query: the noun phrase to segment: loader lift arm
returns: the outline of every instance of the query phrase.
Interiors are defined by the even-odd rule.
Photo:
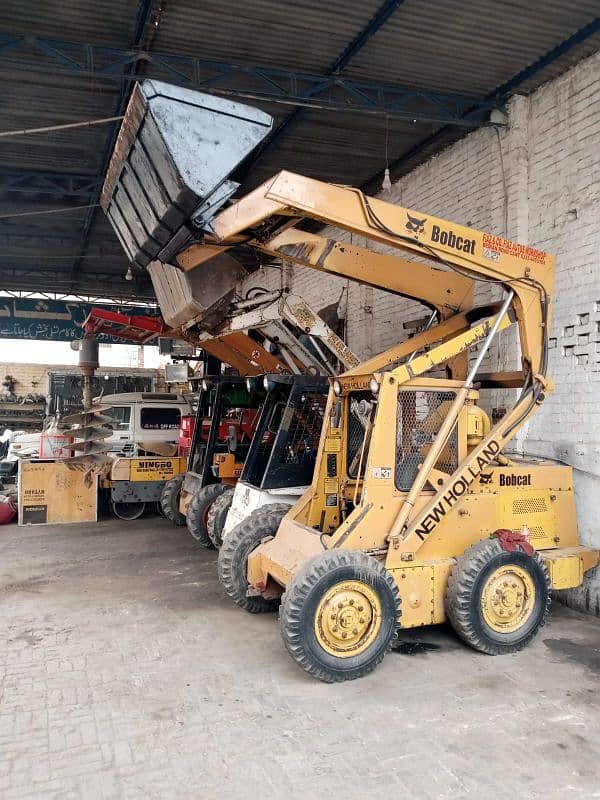
[[[283,357],[289,349],[289,355],[286,359],[292,372],[301,372],[294,360],[319,373],[334,374],[339,371],[329,361],[324,349],[346,369],[355,367],[360,363],[358,358],[317,312],[299,295],[275,292],[258,295],[251,300],[246,300],[239,304],[240,308],[236,313],[235,303],[227,322],[218,329],[220,334],[250,329],[263,331],[268,338],[278,343],[284,350]],[[310,339],[315,352],[311,352],[300,339],[285,327],[284,321],[289,323]]]
[[[296,227],[299,220],[310,219],[334,226],[395,249],[411,252],[443,265],[464,278],[503,285],[515,290],[514,305],[520,335],[524,372],[529,381],[545,374],[547,363],[547,334],[554,283],[554,258],[544,252],[413,210],[364,195],[360,190],[330,184],[290,172],[283,171],[214,217],[205,241],[234,246],[239,237],[258,250],[282,258],[290,258],[308,266],[321,266],[332,252],[343,255],[345,247],[344,243],[317,243],[313,236]],[[403,259],[396,262],[400,269],[376,275],[377,287],[390,291],[397,291],[397,271],[414,269],[415,263]],[[183,268],[192,268],[203,260],[198,246],[192,245],[189,255],[186,250],[176,258]],[[347,259],[339,267],[330,257],[331,271],[348,277]],[[450,276],[444,275],[444,283],[451,282]]]

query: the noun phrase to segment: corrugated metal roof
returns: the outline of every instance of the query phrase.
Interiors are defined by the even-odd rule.
[[[600,3],[596,0],[568,3],[556,0],[531,0],[527,2],[498,2],[494,0],[480,0],[476,3],[468,3],[463,0],[407,0],[385,26],[380,29],[350,63],[345,74],[438,90],[478,96],[486,95],[588,23],[600,12]],[[560,73],[562,66],[541,74],[529,83],[529,89]]]
[[[138,4],[137,0],[121,0],[103,3],[93,0],[3,0],[0,9],[0,28],[21,34],[29,34],[61,40],[65,39],[115,47],[128,46],[131,42],[135,26]]]
[[[148,8],[146,31],[138,44],[154,53],[178,54],[246,65],[260,65],[326,74],[382,7],[382,1],[302,0],[292,4],[274,0],[248,0],[244,4],[189,0],[125,0],[104,4],[89,0],[4,0],[0,9],[0,31],[84,43],[126,51],[135,45],[141,11]],[[344,66],[343,76],[477,96],[486,96],[595,19],[600,9],[598,0],[508,2],[453,0],[404,0]],[[124,282],[127,261],[103,213],[83,209],[62,214],[0,219],[0,285],[4,288],[74,289],[123,295],[148,291],[142,284]],[[259,102],[276,120],[275,128],[294,114],[293,120],[242,174],[246,190],[284,168],[342,183],[362,185],[385,167],[386,122],[382,117],[343,112],[327,112]],[[113,115],[129,86],[120,79],[77,74],[30,43],[8,61],[0,57],[0,130],[18,129]],[[26,170],[43,175],[23,192],[0,192],[0,215],[76,206],[96,201],[96,195],[50,195],[42,189],[44,175],[99,177],[115,128],[108,126],[0,140],[0,176]],[[437,125],[390,120],[387,133],[389,162],[399,161],[398,170],[406,170],[464,133],[463,129],[442,129]],[[533,90],[600,46],[600,33],[579,44],[519,85],[520,92]],[[83,234],[85,223],[91,223],[88,237]]]
[[[204,58],[250,64],[267,65],[319,72],[330,66],[337,56],[368,22],[381,4],[381,0],[365,0],[361,2],[306,0],[292,4],[278,0],[253,0],[233,5],[217,0],[207,0],[200,5],[194,0],[181,0],[165,5],[154,43],[155,51],[184,53]]]

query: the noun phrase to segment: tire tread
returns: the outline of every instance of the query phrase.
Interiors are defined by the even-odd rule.
[[[211,504],[229,487],[222,484],[209,484],[194,493],[187,510],[186,524],[190,533],[199,544],[207,549],[212,549],[213,545],[207,532],[204,520],[204,514],[207,503]]]
[[[179,512],[179,499],[184,478],[184,473],[167,481],[164,486],[161,494],[160,505],[164,517],[174,525],[180,527],[185,525],[186,519],[184,515]]]
[[[306,562],[295,575],[283,596],[280,608],[279,619],[282,636],[286,649],[300,667],[321,681],[332,683],[362,677],[375,669],[391,649],[397,635],[401,614],[401,602],[397,585],[393,577],[383,564],[374,558],[360,551],[334,549],[318,555]],[[352,675],[332,671],[317,662],[304,644],[302,617],[303,604],[314,585],[330,571],[349,566],[358,568],[358,578],[364,580],[375,576],[383,578],[393,596],[396,609],[396,618],[394,624],[394,632],[386,646],[371,661],[352,671]]]
[[[234,489],[230,487],[217,497],[210,507],[207,517],[207,532],[213,546],[218,550],[222,544],[222,530],[226,520],[228,512],[233,501]]]
[[[550,609],[551,600],[549,575],[545,562],[535,549],[532,558],[542,570],[548,589],[541,620],[528,635],[518,642],[509,645],[495,646],[480,635],[473,624],[473,611],[470,597],[478,575],[494,556],[505,552],[497,539],[489,538],[472,544],[458,560],[448,579],[445,602],[447,616],[453,628],[459,637],[476,650],[489,655],[518,652],[528,645],[545,623]]]
[[[244,559],[244,544],[251,543],[250,552],[258,546],[263,538],[275,535],[281,520],[290,507],[282,504],[270,504],[254,511],[246,518],[227,533],[223,540],[218,559],[218,572],[220,581],[228,595],[238,606],[251,613],[264,613],[276,610],[279,604],[279,599],[269,599],[259,596],[248,596],[246,575],[247,555]]]

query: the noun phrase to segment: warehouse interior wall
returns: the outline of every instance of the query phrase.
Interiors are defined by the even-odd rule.
[[[69,375],[79,374],[79,368],[74,365],[27,363],[5,361],[0,363],[0,385],[7,375],[14,378],[14,391],[17,396],[22,397],[29,395],[47,395],[49,380],[49,373]],[[148,369],[129,367],[103,367],[98,370],[98,376],[105,376],[150,377],[157,392],[165,390],[164,375],[164,369]],[[10,399],[9,393],[4,387],[0,386],[0,402]]]
[[[509,103],[507,128],[477,130],[400,179],[379,197],[398,204],[505,237],[550,252],[557,258],[556,287],[550,334],[549,373],[556,388],[511,446],[522,452],[557,458],[573,467],[581,543],[600,547],[600,146],[600,53],[583,61],[530,96],[515,96]],[[241,287],[242,292],[259,285],[271,290],[282,286],[305,297],[317,310],[342,298],[347,308],[347,342],[360,357],[368,357],[405,338],[414,331],[404,328],[406,322],[424,317],[424,307],[388,293],[284,263],[280,269],[270,267],[253,274]],[[565,600],[574,607],[600,615],[600,568],[588,577],[581,588],[565,593]],[[509,330],[487,354],[481,369],[516,369],[519,365],[515,337]],[[513,404],[512,390],[482,393],[481,403],[492,415]],[[477,297],[484,303],[493,290],[481,283]],[[326,235],[348,240],[350,236],[330,228]],[[353,242],[374,249],[374,245],[355,236]]]

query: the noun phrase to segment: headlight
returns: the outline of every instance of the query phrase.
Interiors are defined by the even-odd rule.
[[[209,384],[207,380],[203,378],[202,383],[202,390],[206,392],[207,391],[209,390]]]
[[[263,385],[264,389],[268,392],[273,391],[276,387],[276,382],[268,377],[269,376],[265,376],[263,380]]]
[[[336,379],[333,383],[333,389],[334,393],[336,396],[340,396],[342,392],[342,387],[341,383],[337,380]]]
[[[379,391],[380,387],[380,385],[378,381],[377,381],[375,377],[372,377],[369,383],[369,387],[373,395],[377,395]]]
[[[250,393],[253,391],[253,382],[251,378],[246,378],[246,388],[249,394]]]

